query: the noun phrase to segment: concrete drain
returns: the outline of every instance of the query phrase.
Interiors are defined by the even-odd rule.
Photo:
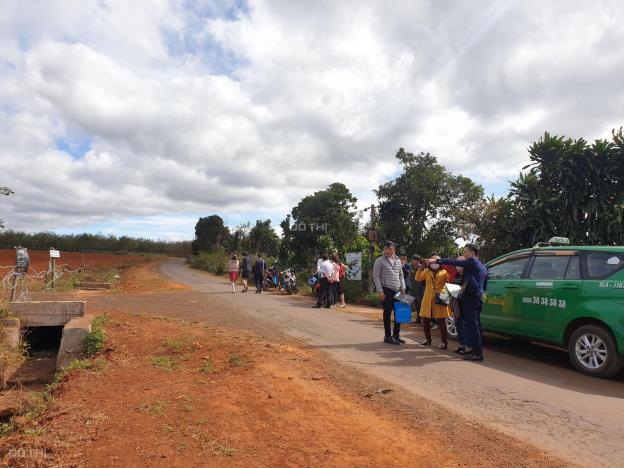
[[[85,317],[86,301],[26,301],[10,303],[10,308],[14,317],[10,323],[5,324],[6,335],[14,341],[23,337],[31,347],[44,347],[48,345],[48,349],[58,349],[55,367],[57,371],[66,366],[73,360],[82,356],[84,352],[85,340],[91,329],[91,321]]]

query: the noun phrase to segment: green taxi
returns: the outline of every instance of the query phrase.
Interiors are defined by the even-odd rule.
[[[487,263],[488,273],[488,284],[481,319],[483,330],[511,337],[560,345],[568,349],[569,356],[576,369],[588,375],[606,378],[617,375],[624,365],[624,247],[604,246],[570,246],[566,238],[554,238],[547,243],[501,256]]]

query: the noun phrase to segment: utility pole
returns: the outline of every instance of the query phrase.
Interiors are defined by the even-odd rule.
[[[370,207],[370,223],[368,231],[369,249],[369,258],[368,281],[368,289],[369,293],[375,292],[374,291],[373,270],[373,266],[375,250],[375,243],[378,242],[378,232],[376,228],[377,221],[374,203]]]

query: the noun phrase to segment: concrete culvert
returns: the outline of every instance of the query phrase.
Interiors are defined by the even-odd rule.
[[[23,331],[23,339],[27,345],[27,350],[30,355],[41,353],[58,353],[62,338],[63,326],[38,326],[36,327],[25,327]]]

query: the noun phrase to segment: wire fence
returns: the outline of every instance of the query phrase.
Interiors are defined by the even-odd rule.
[[[52,270],[38,271],[32,267],[29,268],[29,272],[25,274],[15,271],[15,266],[0,266],[0,275],[2,275],[2,287],[0,297],[4,299],[11,299],[15,302],[30,301],[30,292],[32,286],[41,284],[41,287],[36,286],[38,291],[50,292],[54,291],[54,285],[65,276],[77,273],[88,266],[87,264],[73,270],[68,264],[62,264],[57,266]],[[11,271],[5,272],[7,270]]]

